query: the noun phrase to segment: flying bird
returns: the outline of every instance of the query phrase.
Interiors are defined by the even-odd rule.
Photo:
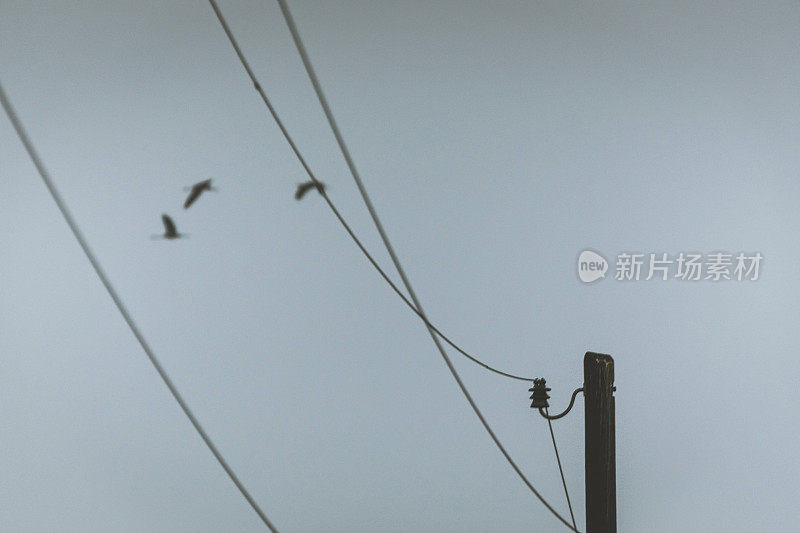
[[[296,200],[301,200],[308,191],[315,188],[321,193],[325,190],[325,184],[318,181],[316,182],[312,180],[299,184],[298,185],[295,195]]]
[[[188,237],[188,234],[178,233],[175,225],[171,218],[166,214],[162,214],[162,219],[165,229],[164,235],[152,235],[151,238],[156,239],[162,238],[165,239],[174,239]]]
[[[208,179],[197,183],[190,187],[185,188],[185,190],[191,190],[184,204],[184,209],[188,209],[197,199],[204,191],[217,191],[211,184],[212,179]]]

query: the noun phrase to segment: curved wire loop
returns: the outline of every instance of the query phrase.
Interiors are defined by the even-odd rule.
[[[555,415],[550,415],[546,412],[545,408],[539,408],[540,415],[548,420],[555,420],[564,417],[572,408],[574,404],[577,394],[584,391],[583,386],[573,391],[569,404],[565,411],[559,414]]]

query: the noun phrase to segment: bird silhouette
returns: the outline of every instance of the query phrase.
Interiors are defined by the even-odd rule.
[[[175,225],[171,218],[166,214],[162,214],[162,221],[165,227],[165,231],[163,235],[152,235],[151,238],[154,239],[170,239],[184,238],[189,236],[187,234],[178,233]]]
[[[321,193],[325,190],[325,184],[319,181],[315,182],[314,180],[310,181],[304,182],[298,185],[295,195],[296,200],[301,200],[308,191],[315,188]]]
[[[218,190],[211,186],[212,179],[208,179],[197,183],[190,187],[185,188],[185,190],[191,190],[184,204],[184,209],[188,209],[197,199],[204,191],[214,191]]]

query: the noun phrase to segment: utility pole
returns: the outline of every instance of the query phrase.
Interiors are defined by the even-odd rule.
[[[584,359],[585,436],[585,477],[586,499],[586,533],[616,533],[615,425],[614,372],[614,361],[610,355],[591,352],[586,352]]]

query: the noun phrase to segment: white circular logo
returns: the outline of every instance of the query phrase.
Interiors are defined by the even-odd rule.
[[[583,250],[578,257],[578,275],[581,281],[585,283],[590,283],[605,277],[608,267],[608,263],[602,256],[595,252],[590,250]]]

